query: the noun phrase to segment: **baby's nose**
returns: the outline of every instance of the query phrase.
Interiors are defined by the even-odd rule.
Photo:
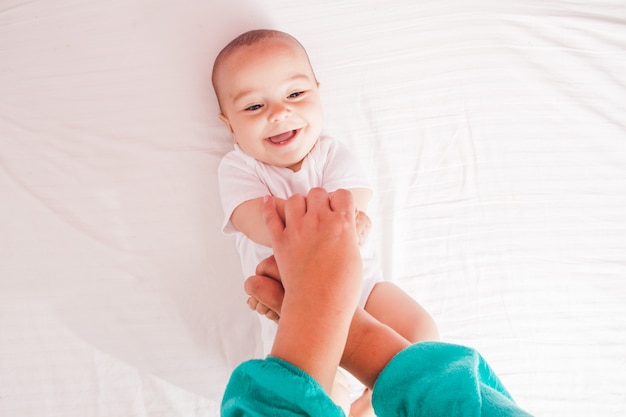
[[[291,115],[291,109],[287,106],[283,104],[277,104],[272,107],[269,117],[271,122],[275,122],[280,121]]]

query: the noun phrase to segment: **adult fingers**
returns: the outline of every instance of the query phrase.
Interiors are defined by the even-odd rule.
[[[250,296],[247,301],[247,303],[250,309],[255,311],[258,304],[259,303],[257,299],[252,296]]]
[[[332,195],[330,199],[330,206],[333,211],[338,212],[345,212],[354,218],[355,209],[353,197],[351,192],[347,190],[343,189],[337,189]]]
[[[267,318],[275,322],[278,322],[280,317],[280,315],[276,312],[272,310],[269,310],[265,315]]]
[[[307,207],[307,211],[319,213],[324,210],[329,210],[329,194],[322,188],[312,188],[309,192],[306,198]]]
[[[297,220],[301,218],[306,213],[307,209],[307,202],[304,196],[299,194],[295,194],[288,199],[285,203],[284,209],[285,213],[285,227],[289,226],[289,223]]]
[[[284,296],[284,289],[281,283],[265,276],[256,275],[250,277],[245,281],[244,286],[246,293],[258,300],[258,303],[280,314],[281,309]],[[255,310],[259,311],[259,305],[257,305]]]
[[[270,320],[277,322],[280,317],[278,313],[261,303],[257,299],[250,295],[247,302],[251,310],[255,311],[260,314],[263,315]]]
[[[280,234],[285,228],[285,224],[279,215],[276,207],[276,203],[272,196],[266,196],[263,201],[262,210],[263,219],[269,232],[272,243],[274,243]]]
[[[268,277],[280,282],[281,278],[277,263],[274,255],[273,255],[261,261],[257,266],[255,274],[257,275],[264,276]]]
[[[264,315],[270,311],[272,311],[269,307],[264,304],[259,302],[256,307],[256,312],[261,315]]]

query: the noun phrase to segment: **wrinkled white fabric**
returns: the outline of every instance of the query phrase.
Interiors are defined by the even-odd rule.
[[[221,234],[222,211],[217,191],[217,165],[232,145],[227,129],[221,125],[210,81],[212,62],[221,47],[244,30],[269,26],[293,33],[306,47],[321,83],[327,133],[342,139],[366,168],[376,194],[369,211],[373,223],[372,238],[384,272],[415,297],[437,318],[443,340],[476,347],[496,371],[519,404],[534,415],[622,416],[625,407],[626,277],[626,7],[622,0],[574,1],[406,0],[360,0],[307,2],[243,0],[225,2],[150,0],[5,0],[0,3],[0,416],[215,416],[231,369],[262,350],[257,319],[247,308],[233,238]]]

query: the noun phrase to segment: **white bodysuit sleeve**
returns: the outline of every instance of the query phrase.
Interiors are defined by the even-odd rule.
[[[327,147],[322,150],[328,153],[323,170],[323,187],[328,191],[334,191],[340,188],[362,188],[371,189],[371,185],[365,171],[360,162],[352,152],[343,143],[331,138],[327,138],[319,143],[322,148]]]
[[[235,152],[231,152],[224,157],[219,166],[218,171],[218,178],[221,201],[225,216],[223,224],[222,231],[227,234],[231,234],[238,231],[229,220],[234,210],[241,204],[246,201],[265,196],[270,194],[268,187],[258,176],[255,171],[253,166],[249,164]]]

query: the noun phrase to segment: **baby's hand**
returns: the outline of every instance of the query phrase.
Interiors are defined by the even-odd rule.
[[[363,245],[367,238],[371,229],[371,221],[367,214],[361,211],[357,210],[356,216],[355,218],[356,228],[358,239],[358,245],[361,246]]]
[[[251,310],[253,310],[260,314],[277,323],[280,317],[279,313],[273,310],[269,307],[261,302],[253,296],[250,296],[247,301],[247,303]]]

